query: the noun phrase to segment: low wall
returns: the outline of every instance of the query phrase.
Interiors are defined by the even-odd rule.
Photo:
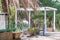
[[[3,32],[5,33],[0,33],[0,40],[12,40],[13,38],[12,32]]]

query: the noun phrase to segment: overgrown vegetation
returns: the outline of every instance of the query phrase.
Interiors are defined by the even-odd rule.
[[[56,19],[56,28],[59,29],[60,29],[60,2],[51,0],[39,0],[39,2],[40,4],[38,5],[43,6],[53,7],[59,9],[57,10]],[[44,16],[43,11],[39,11],[37,14],[39,15],[35,15],[34,12],[31,12],[31,18],[33,22],[36,21],[36,23],[43,23],[41,25],[43,25],[44,20]],[[13,28],[15,23],[14,21],[15,13],[15,8],[13,4],[11,4],[9,8],[10,9],[9,20],[9,28]],[[47,26],[50,27],[51,27],[51,23],[53,19],[52,16],[53,18],[53,12],[51,11],[49,12],[47,12],[47,21],[46,19],[47,23]],[[22,10],[21,14],[18,14],[21,16],[18,16],[22,19],[23,19],[25,15],[23,11]],[[18,23],[18,27],[17,29],[21,30],[19,29],[21,29],[21,25],[19,25],[21,23]],[[40,26],[40,24],[38,25]],[[1,5],[1,2],[0,4]],[[1,10],[1,7],[0,8]],[[0,10],[0,12],[1,12],[1,11]]]
[[[56,19],[56,28],[59,29],[60,29],[60,2],[59,1],[47,0],[39,0],[42,4],[43,6],[47,6],[57,8]],[[52,15],[48,13],[47,15],[51,17],[47,17],[49,18],[53,18],[52,17]],[[49,20],[51,19],[47,19]],[[50,13],[51,13],[51,12],[50,11]],[[49,23],[50,23],[50,22],[49,21]],[[50,16],[50,15],[51,15],[51,16]]]
[[[59,30],[60,28],[60,2],[56,1],[48,0],[38,0],[42,3],[39,5],[43,6],[47,6],[52,7],[59,9],[57,10],[56,19],[56,26]],[[41,23],[45,22],[43,21],[44,19],[43,20],[44,16],[43,12],[40,11],[37,16],[36,14],[35,16],[34,12],[32,12],[31,17],[31,18],[33,21],[37,19],[39,22],[40,20],[40,24]],[[51,27],[51,23],[53,19],[52,16],[53,18],[53,12],[51,11],[49,12],[47,12],[47,26]],[[11,18],[12,18],[14,14],[14,12],[13,7],[10,7],[11,11],[10,19]],[[20,15],[21,19],[23,17],[24,19],[23,13],[22,11],[22,14]],[[43,25],[44,24],[42,24],[42,25]]]

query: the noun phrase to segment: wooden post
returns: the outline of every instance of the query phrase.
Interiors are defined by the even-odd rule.
[[[2,8],[3,10],[1,11],[6,12],[7,12],[7,7],[6,0],[1,0],[2,4]]]

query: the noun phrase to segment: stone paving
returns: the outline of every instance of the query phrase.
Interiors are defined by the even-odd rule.
[[[53,32],[51,33],[47,33],[47,37],[57,39],[55,40],[60,40],[60,32]]]
[[[39,37],[33,37],[29,39],[31,40],[55,40],[57,39],[47,37],[41,36],[37,36]]]
[[[38,34],[38,36],[26,37],[21,40],[56,40],[56,39],[44,36],[39,36]]]
[[[46,35],[44,36],[40,36],[40,35],[28,37],[24,37],[23,40],[60,40],[60,33],[54,32],[50,33],[46,33]],[[20,39],[19,38],[19,40],[20,40]]]
[[[46,33],[46,36],[38,36],[40,35],[36,36],[29,37],[27,38],[22,39],[24,40],[60,40],[60,33],[54,32],[50,33]]]

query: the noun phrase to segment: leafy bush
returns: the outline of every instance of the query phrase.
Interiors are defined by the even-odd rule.
[[[34,31],[35,30],[39,28],[37,27],[31,27],[26,30]]]
[[[21,31],[22,29],[22,24],[18,22],[17,25],[16,31],[17,29],[17,31]]]

